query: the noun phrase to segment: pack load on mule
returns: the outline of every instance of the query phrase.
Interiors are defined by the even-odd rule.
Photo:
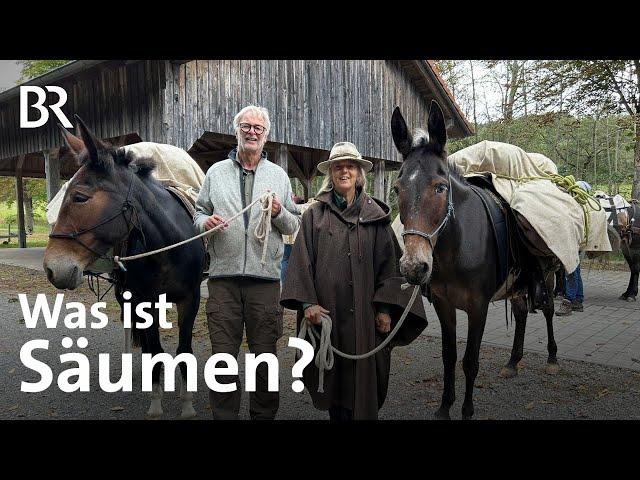
[[[120,147],[120,150],[131,165],[135,165],[138,160],[152,161],[155,166],[150,175],[157,180],[179,200],[192,217],[195,211],[195,203],[204,179],[204,173],[195,160],[184,150],[176,146],[151,142],[141,142]],[[65,182],[57,193],[46,207],[46,216],[50,227],[56,223],[63,200],[72,177],[69,181]],[[110,273],[114,267],[113,263],[103,259],[99,259],[88,267],[87,271],[94,273]]]
[[[542,154],[528,153],[516,146],[500,142],[484,141],[449,155],[449,159],[461,168],[467,177],[490,174],[493,185],[497,192],[509,205],[514,212],[519,226],[532,239],[539,236],[543,243],[536,241],[535,246],[547,256],[551,253],[559,259],[568,273],[574,272],[579,263],[579,251],[588,251],[606,252],[612,250],[607,234],[605,213],[600,206],[572,181],[572,177],[559,177],[555,163]]]
[[[640,210],[637,206],[637,200],[632,200],[630,204],[622,195],[618,194],[614,196],[609,195],[602,191],[595,191],[594,196],[599,202],[607,217],[608,224],[616,230],[623,240],[626,237],[629,242],[633,234],[640,234],[640,227],[635,225],[637,220],[635,219],[636,211]]]

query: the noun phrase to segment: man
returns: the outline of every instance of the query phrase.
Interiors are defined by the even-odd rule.
[[[268,161],[263,149],[271,127],[267,109],[251,105],[242,109],[234,118],[233,124],[238,144],[226,160],[220,161],[209,168],[196,204],[195,225],[201,232],[223,224],[222,228],[209,238],[209,251],[211,256],[208,285],[209,296],[206,306],[207,321],[213,353],[227,353],[237,357],[245,328],[249,348],[252,353],[276,353],[276,342],[282,334],[282,310],[279,305],[280,283],[280,266],[283,253],[282,234],[293,234],[301,221],[291,198],[292,188],[286,172],[280,167]],[[279,405],[279,392],[267,392],[267,365],[262,362],[256,370],[256,392],[250,392],[250,415],[252,419],[274,419]],[[260,204],[256,205],[240,218],[229,224],[225,221],[268,190],[275,193],[270,214],[272,227],[268,240],[268,250],[265,264],[261,264],[263,244],[255,237],[254,231],[260,217]],[[237,376],[217,377],[220,383],[236,383],[238,389],[229,393],[210,392],[210,401],[214,419],[238,419],[242,388]]]

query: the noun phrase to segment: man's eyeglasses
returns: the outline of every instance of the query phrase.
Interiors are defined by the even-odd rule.
[[[239,126],[242,132],[247,133],[251,132],[252,127],[256,134],[260,135],[264,133],[266,129],[264,126],[258,125],[253,125],[245,123],[241,123]]]

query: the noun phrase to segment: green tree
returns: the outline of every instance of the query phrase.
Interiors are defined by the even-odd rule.
[[[70,60],[20,60],[16,62],[22,66],[21,77],[17,83],[21,83],[28,80],[44,74],[51,70],[62,66],[70,62]]]
[[[594,114],[598,113],[611,114],[627,113],[634,122],[634,173],[632,191],[633,198],[640,198],[640,60],[581,60],[577,61],[549,61],[544,64],[544,73],[538,81],[538,89],[545,92],[548,99],[550,91],[561,97],[568,108],[578,114],[587,113]]]

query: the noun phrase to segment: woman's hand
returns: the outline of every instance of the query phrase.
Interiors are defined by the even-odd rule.
[[[377,313],[375,319],[375,323],[377,330],[381,333],[387,333],[390,331],[391,319],[390,315],[383,313]]]
[[[304,318],[308,321],[315,325],[321,325],[321,318],[322,314],[329,314],[329,311],[318,305],[312,305],[304,310]]]

